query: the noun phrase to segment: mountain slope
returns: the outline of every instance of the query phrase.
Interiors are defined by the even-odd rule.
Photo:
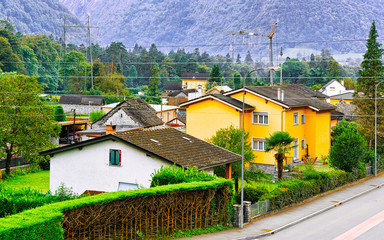
[[[309,47],[319,49],[326,47],[339,52],[364,52],[365,41],[350,41],[319,44],[312,41],[345,40],[359,40],[367,38],[371,22],[375,19],[380,34],[384,36],[380,31],[384,26],[384,0],[342,0],[338,1],[330,0],[271,0],[267,1],[235,0],[224,1],[220,0],[149,0],[145,1],[131,0],[59,0],[81,19],[85,20],[87,15],[90,15],[92,24],[100,27],[100,32],[96,41],[107,44],[113,41],[121,41],[129,48],[136,43],[148,47],[153,41],[157,45],[189,46],[228,44],[224,46],[216,46],[215,50],[228,52],[230,43],[239,44],[257,44],[246,48],[235,45],[237,49],[243,49],[266,48],[267,38],[251,36],[234,36],[232,41],[230,34],[210,32],[215,29],[237,31],[251,29],[271,24],[278,20],[279,22],[275,32],[274,42],[291,43],[280,45],[284,48],[293,47]],[[268,27],[257,30],[261,33],[268,33],[272,27]]]
[[[66,25],[79,25],[81,24],[78,18],[73,15],[70,11],[57,0],[2,0],[0,3],[0,19],[6,19],[15,27],[16,31],[19,31],[23,34],[43,34],[61,36],[62,34],[62,28],[56,26],[63,25],[64,16],[66,19]],[[75,40],[74,35],[69,39]],[[85,30],[78,30],[75,32],[80,32]]]

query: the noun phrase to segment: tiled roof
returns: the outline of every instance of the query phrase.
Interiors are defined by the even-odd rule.
[[[191,167],[195,166],[202,170],[238,161],[241,161],[241,156],[232,152],[172,128],[160,128],[162,129],[146,130],[136,130],[120,133],[111,134],[100,137],[53,149],[45,151],[40,153],[41,156],[50,155],[82,147],[109,140],[114,140],[135,148],[146,153],[151,156],[155,156],[175,164],[182,167]]]
[[[208,80],[210,73],[195,73],[183,72],[180,77],[181,79],[186,80]]]
[[[332,110],[336,108],[332,105],[319,99],[326,99],[328,96],[312,89],[304,85],[300,84],[289,84],[291,85],[268,86],[252,86],[246,87],[246,89],[261,96],[291,108],[302,107],[310,107],[314,108],[318,110]],[[278,89],[284,90],[284,99],[282,100],[278,98]],[[226,93],[225,95],[229,95],[242,90],[237,90]]]
[[[202,140],[172,128],[162,128],[164,129],[136,131],[132,131],[113,134],[116,136],[124,140],[145,150],[183,167],[187,167],[196,166],[200,169],[205,169],[241,160],[241,156]]]
[[[108,123],[108,119],[114,115],[114,114],[120,110],[123,110],[134,122],[138,124],[138,126],[146,128],[163,124],[162,120],[156,116],[156,112],[151,106],[142,99],[138,98],[139,99],[129,99],[121,102],[114,108],[109,112],[99,119],[91,125],[105,125]]]
[[[63,95],[60,97],[59,104],[66,104],[85,105],[95,105],[100,106],[105,104],[105,101],[103,96],[97,96],[79,95]]]
[[[355,93],[351,92],[346,92],[344,93],[343,93],[335,95],[330,96],[331,99],[343,99],[352,100],[353,98],[353,94]]]
[[[180,81],[166,81],[164,86],[164,90],[168,91],[181,90],[182,88],[182,82]]]

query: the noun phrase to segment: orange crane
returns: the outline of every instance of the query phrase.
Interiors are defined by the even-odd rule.
[[[278,23],[279,22],[275,22],[274,24],[269,25],[260,27],[250,30],[241,31],[237,32],[233,31],[217,30],[212,30],[212,32],[215,32],[228,33],[232,35],[242,35],[257,36],[268,37],[269,39],[269,67],[271,68],[273,67],[272,40],[274,33],[275,30]],[[269,34],[266,34],[251,32],[253,30],[270,26],[271,26],[273,25],[272,29]],[[271,87],[273,84],[273,76],[274,70],[270,70],[270,81]]]

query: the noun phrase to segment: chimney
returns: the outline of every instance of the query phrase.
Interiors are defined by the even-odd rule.
[[[116,133],[116,125],[106,125],[106,135]]]
[[[281,90],[279,87],[277,90],[277,99],[280,100],[281,98]]]
[[[281,93],[281,99],[279,100],[284,101],[284,90],[282,90]]]

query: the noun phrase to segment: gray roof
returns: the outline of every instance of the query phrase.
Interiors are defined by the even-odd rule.
[[[105,101],[103,96],[97,96],[79,95],[63,95],[60,97],[59,104],[65,104],[84,105],[95,105],[100,106],[105,105]]]
[[[164,89],[165,91],[169,91],[182,90],[182,82],[180,81],[166,81],[164,85]]]
[[[336,108],[332,105],[319,99],[326,99],[328,96],[312,89],[304,85],[300,84],[288,84],[290,85],[268,86],[249,86],[245,89],[277,103],[290,108],[305,107],[310,107],[314,108],[318,110],[332,110]],[[278,99],[278,89],[284,90],[284,100]],[[243,90],[239,89],[225,93],[225,95],[229,95]]]
[[[73,144],[41,152],[40,155],[50,155],[81,147],[108,140],[115,140],[144,152],[149,155],[165,160],[182,167],[190,167],[195,166],[202,170],[238,161],[241,161],[241,156],[232,152],[197,138],[185,133],[172,128],[162,128],[164,129],[148,130],[138,130],[121,133],[111,134]]]
[[[146,128],[161,125],[163,124],[163,121],[157,117],[156,112],[150,105],[141,98],[135,99],[130,99],[123,101],[110,111],[99,119],[95,121],[92,125],[106,125],[109,118],[111,117],[120,110],[123,110],[138,126],[135,127],[142,127]]]
[[[343,93],[335,95],[330,96],[331,99],[343,99],[352,100],[353,98],[353,94],[355,93],[351,92],[346,92],[344,93]]]
[[[168,97],[178,97],[176,96],[180,95],[179,98],[181,95],[185,95],[185,97],[188,97],[188,93],[198,92],[197,91],[196,89],[183,89],[185,90],[173,91],[168,94]]]
[[[198,72],[196,73],[184,72],[182,73],[180,78],[184,80],[208,80],[210,73],[198,73]]]
[[[241,110],[243,106],[243,102],[235,98],[221,94],[210,94],[208,95],[204,95],[198,98],[193,99],[183,103],[179,105],[183,107],[184,107],[190,104],[191,104],[208,99],[214,99],[232,107],[238,110]],[[244,105],[244,109],[247,110],[251,110],[255,109],[255,107],[249,104],[245,103]]]

